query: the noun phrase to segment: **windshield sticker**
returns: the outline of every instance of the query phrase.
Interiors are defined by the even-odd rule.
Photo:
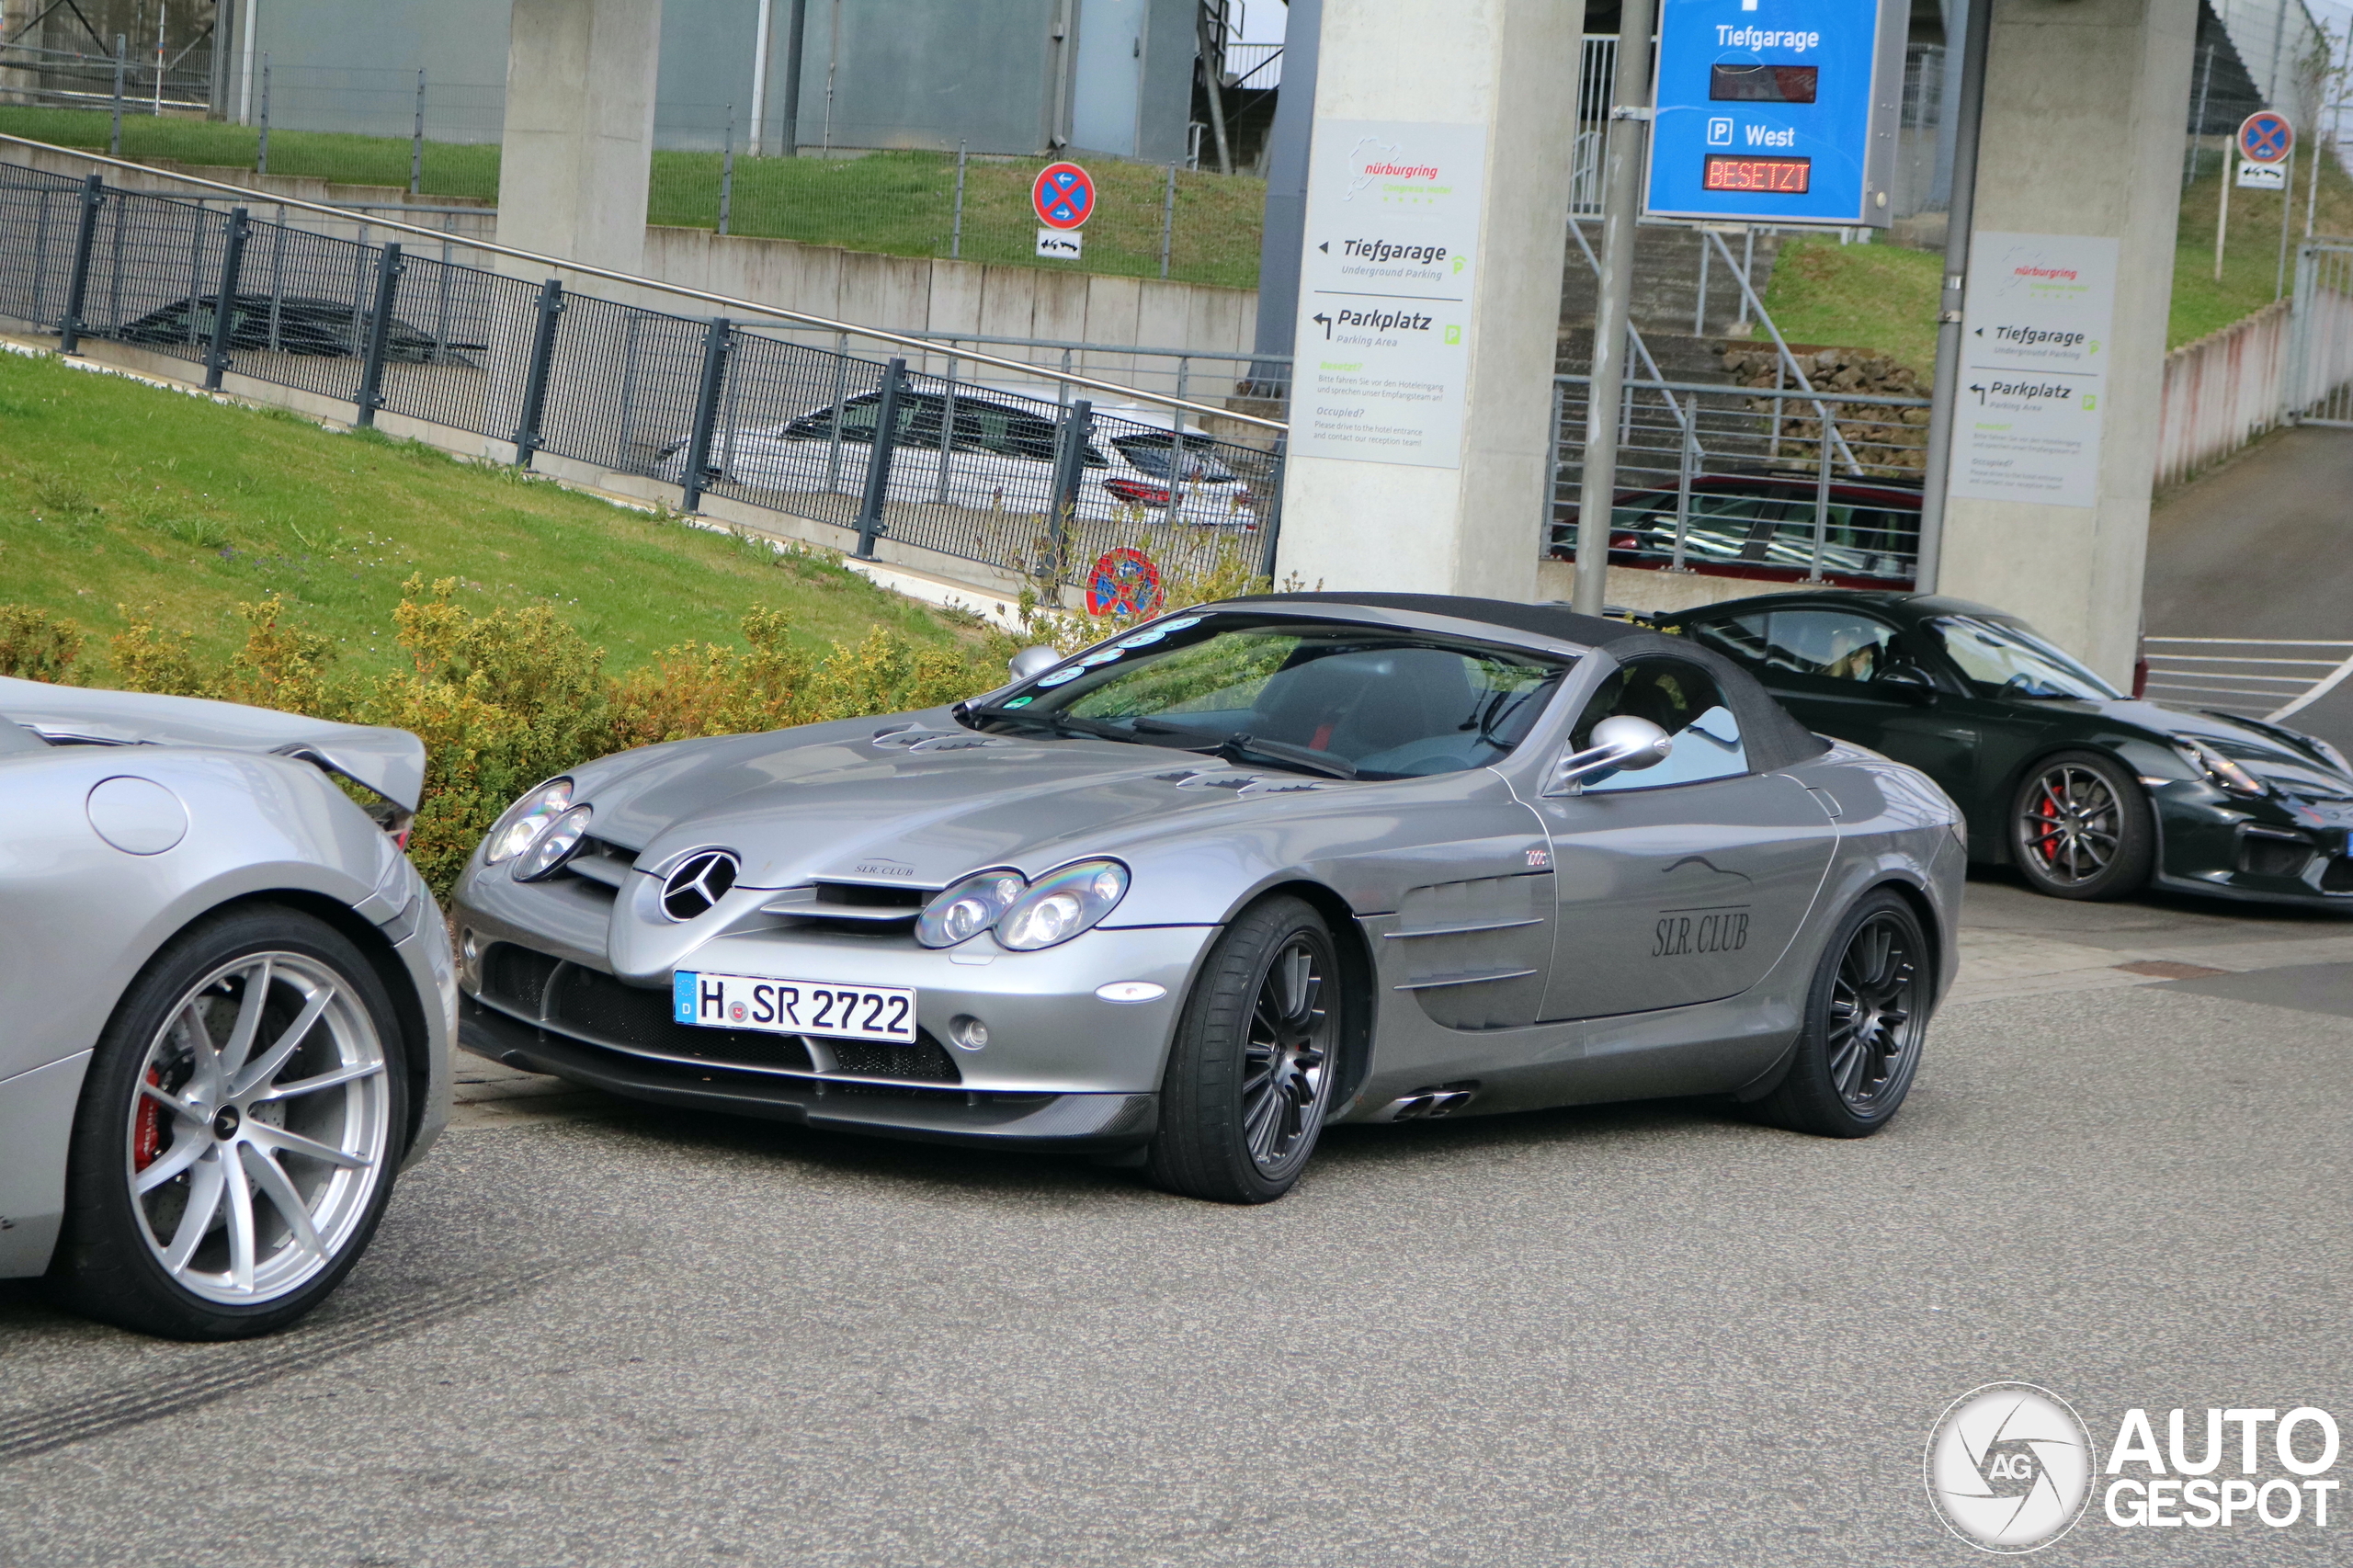
[[[1083,666],[1058,671],[1040,679],[1037,684],[1041,688],[1051,688],[1073,680],[1086,672]]]
[[[1120,650],[1130,650],[1148,646],[1164,639],[1167,634],[1166,629],[1153,629],[1124,639],[1114,645]]]
[[[1083,669],[1096,667],[1117,661],[1124,655],[1120,649],[1114,648],[1089,654],[1079,661],[1079,668]]]
[[[1153,629],[1155,633],[1164,635],[1189,628],[1199,623],[1205,618],[1199,616],[1187,616],[1160,623]]]
[[[1022,696],[1002,705],[1007,709],[1017,709],[1028,705],[1033,701],[1034,698],[1030,696]]]

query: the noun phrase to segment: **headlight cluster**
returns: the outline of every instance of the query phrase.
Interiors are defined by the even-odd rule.
[[[2173,744],[2181,756],[2211,782],[2227,793],[2244,798],[2259,798],[2269,793],[2269,787],[2241,765],[2203,742],[2190,736],[2174,736]]]
[[[540,880],[558,870],[579,846],[593,813],[589,805],[571,806],[573,782],[561,777],[540,786],[516,801],[497,822],[485,840],[484,859],[488,866],[513,860],[512,875],[518,881]]]
[[[947,948],[993,928],[1001,946],[1015,951],[1037,950],[1070,939],[1096,925],[1118,904],[1130,884],[1127,868],[1113,860],[1096,859],[1078,862],[1053,871],[1031,885],[1018,872],[1005,869],[987,869],[966,877],[936,896],[918,917],[915,931],[918,941],[928,948]]]

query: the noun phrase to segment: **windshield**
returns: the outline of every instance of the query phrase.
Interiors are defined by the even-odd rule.
[[[2020,622],[1966,616],[1940,617],[1927,623],[1960,672],[1985,695],[2046,699],[2115,699],[2122,695]]]
[[[1234,760],[1366,778],[1421,777],[1479,767],[1504,756],[1524,737],[1573,661],[1408,630],[1229,614],[1179,617],[1150,626],[1047,675],[999,708],[984,710],[983,722],[1063,722],[1079,733],[1222,753]]]
[[[1167,434],[1114,437],[1112,442],[1135,468],[1154,477],[1165,479],[1170,470],[1173,438]],[[1182,482],[1221,483],[1234,482],[1236,476],[1211,451],[1211,437],[1188,431],[1179,478]]]

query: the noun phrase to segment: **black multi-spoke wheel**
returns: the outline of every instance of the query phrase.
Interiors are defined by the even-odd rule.
[[[1314,1147],[1335,1084],[1344,1002],[1334,940],[1321,917],[1305,903],[1287,897],[1267,900],[1241,915],[1221,938],[1189,996],[1164,1080],[1159,1128],[1147,1158],[1152,1179],[1172,1192],[1228,1202],[1265,1202],[1280,1197],[1294,1183]]]
[[[1912,904],[1890,889],[1869,893],[1848,911],[1824,951],[1808,994],[1805,1026],[1784,1080],[1757,1108],[1768,1119],[1792,1129],[1826,1136],[1859,1137],[1875,1131],[1893,1116],[1907,1093],[1916,1067],[1934,988],[1930,954]]]
[[[166,946],[132,983],[98,1044],[83,1091],[69,1162],[66,1225],[48,1284],[89,1314],[173,1338],[229,1338],[267,1332],[294,1321],[324,1297],[359,1256],[383,1211],[405,1137],[406,1075],[398,1021],[376,971],[342,934],[304,912],[256,904],[203,920]]]
[[[2097,753],[2067,751],[2036,763],[2020,786],[2012,812],[2012,853],[2026,879],[2040,892],[2064,899],[2095,900],[2130,895],[2146,883],[2151,867],[2153,835],[2147,799],[2136,781],[2118,762]]]

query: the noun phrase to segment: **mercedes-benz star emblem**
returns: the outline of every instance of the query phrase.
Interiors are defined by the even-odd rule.
[[[735,857],[723,851],[710,850],[691,855],[670,873],[664,883],[661,901],[663,911],[672,921],[684,922],[697,918],[714,905],[735,883],[739,866]]]

